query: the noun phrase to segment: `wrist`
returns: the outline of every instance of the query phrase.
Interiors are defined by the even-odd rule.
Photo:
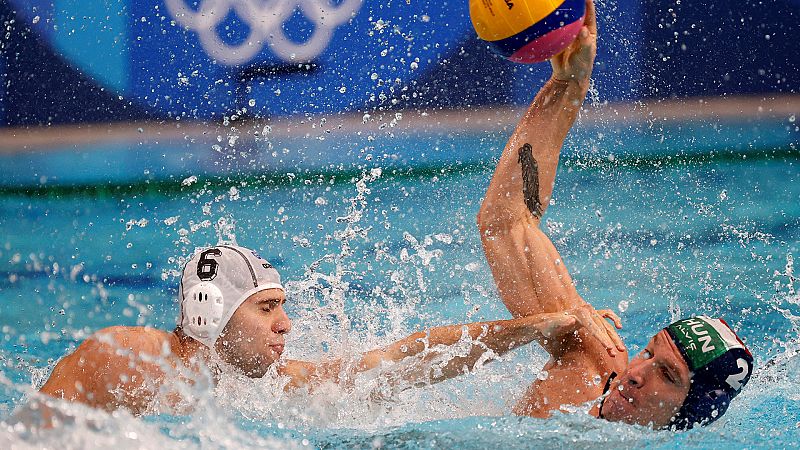
[[[580,78],[567,75],[560,75],[554,73],[551,77],[549,81],[553,83],[565,86],[572,86],[580,88],[584,93],[588,90],[590,83],[590,78]]]

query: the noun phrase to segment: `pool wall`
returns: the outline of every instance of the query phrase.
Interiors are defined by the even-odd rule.
[[[399,170],[447,170],[492,164],[523,112],[522,108],[482,108],[473,111],[389,112],[372,115],[336,114],[265,120],[230,120],[220,123],[186,122],[175,124],[150,122],[110,125],[103,124],[34,128],[8,128],[0,131],[0,160],[4,168],[0,177],[0,190],[7,192],[43,192],[56,187],[106,186],[153,190],[157,181],[163,184],[160,188],[173,189],[188,177],[282,177],[340,173],[343,180],[351,172],[371,167]],[[702,158],[721,159],[799,157],[800,129],[795,117],[800,108],[800,95],[772,98],[693,99],[665,102],[593,105],[588,101],[563,150],[564,157],[598,163],[648,164]]]

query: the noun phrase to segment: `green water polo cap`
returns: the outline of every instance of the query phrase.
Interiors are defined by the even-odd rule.
[[[716,420],[724,414],[733,398],[737,395],[748,381],[753,371],[753,357],[743,342],[724,320],[711,318],[707,316],[699,316],[680,320],[669,325],[665,329],[679,349],[691,372],[691,388],[683,405],[672,421],[671,426],[677,429],[691,429],[695,424],[705,425]]]

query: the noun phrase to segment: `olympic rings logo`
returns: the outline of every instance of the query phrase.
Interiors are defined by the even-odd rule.
[[[189,6],[183,0],[165,0],[166,7],[177,23],[196,32],[203,48],[209,56],[226,65],[240,65],[251,61],[267,44],[275,55],[286,61],[297,62],[309,61],[320,55],[328,46],[336,28],[351,19],[359,9],[363,0],[342,0],[337,6],[329,0],[200,0],[197,10]],[[217,32],[217,28],[232,10],[239,19],[247,24],[249,31],[247,38],[239,45],[229,45],[223,41]],[[297,8],[315,26],[310,37],[304,42],[297,43],[289,39],[285,34],[283,26]]]

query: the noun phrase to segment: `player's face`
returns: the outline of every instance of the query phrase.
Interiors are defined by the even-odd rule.
[[[251,377],[261,377],[272,363],[279,359],[284,350],[284,335],[291,330],[291,322],[284,310],[285,295],[281,289],[270,289],[252,295],[236,310],[220,335],[215,346],[222,359],[238,368]]]
[[[673,416],[677,413],[686,398],[690,388],[690,372],[688,366],[668,333],[662,330],[650,341],[642,352],[631,360],[626,371],[612,383],[609,394],[602,405],[602,416],[608,420],[648,426],[658,428],[668,425]]]

